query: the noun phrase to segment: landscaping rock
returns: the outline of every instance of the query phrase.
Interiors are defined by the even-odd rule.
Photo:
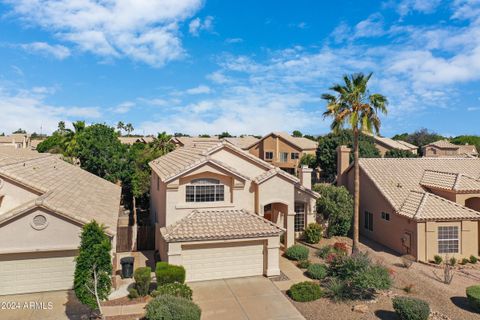
[[[361,305],[357,305],[353,306],[352,311],[359,313],[367,313],[369,310],[368,306],[363,304]]]
[[[429,319],[432,320],[451,320],[451,318],[436,311],[434,311],[430,313]]]

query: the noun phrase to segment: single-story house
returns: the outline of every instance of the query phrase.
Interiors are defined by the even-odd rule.
[[[475,145],[467,145],[469,144],[462,145],[458,145],[454,144],[447,140],[440,140],[428,144],[422,147],[422,153],[424,157],[453,157],[474,158],[478,158],[478,152]]]

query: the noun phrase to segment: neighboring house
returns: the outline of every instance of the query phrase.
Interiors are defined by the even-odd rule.
[[[387,151],[395,150],[400,150],[412,152],[413,154],[417,154],[418,150],[418,147],[414,145],[404,141],[400,140],[396,140],[389,138],[372,135],[374,142],[375,147],[379,150],[381,156],[384,157]]]
[[[17,149],[23,149],[30,148],[30,136],[26,134],[12,134],[10,135],[4,136],[0,136],[0,148],[3,147],[9,147]]]
[[[230,143],[244,150],[255,142],[259,140],[258,138],[251,136],[233,137],[229,137],[221,139],[216,136],[211,137],[172,137],[171,142],[175,144],[178,147],[182,147],[187,145],[191,145],[198,142],[218,142],[222,140],[228,141]]]
[[[480,187],[480,159],[454,158],[375,158],[367,159],[363,157],[360,161],[360,230],[362,234],[402,254],[411,254],[420,261],[430,261],[436,255],[460,258],[479,255]],[[342,145],[338,150],[338,173],[337,184],[346,186],[353,193],[354,166],[348,164],[350,149]]]
[[[38,145],[44,141],[46,140],[44,139],[31,139],[30,142],[30,149],[32,150],[36,150]]]
[[[146,144],[151,142],[153,141],[153,137],[151,136],[119,136],[118,138],[122,144],[133,145],[131,144],[138,143],[142,143]]]
[[[424,157],[463,157],[467,158],[478,157],[478,151],[474,145],[456,145],[452,143],[447,140],[438,140],[440,141],[433,142],[422,147],[422,153]]]
[[[117,223],[120,201],[121,188],[62,160],[55,155],[43,154],[28,150],[17,150],[20,152],[7,152],[0,148],[0,295],[72,289],[75,264],[74,260],[78,250],[82,225],[94,219],[106,226],[106,232],[111,237],[113,249],[115,248]]]
[[[311,190],[311,168],[302,168],[301,180],[281,170],[226,141],[212,141],[210,142],[199,142],[181,147],[151,162],[152,173],[151,184],[151,211],[155,219],[156,231],[156,248],[160,254],[161,260],[174,264],[182,265],[186,268],[188,281],[206,280],[257,275],[275,276],[280,274],[279,265],[280,236],[284,232],[284,242],[287,247],[294,243],[294,238],[302,232],[307,223],[315,221],[315,200],[320,196]]]
[[[249,152],[259,158],[272,164],[293,175],[298,175],[299,162],[303,155],[308,154],[315,155],[318,146],[318,142],[302,137],[294,137],[285,132],[273,132],[263,137],[259,140],[253,143],[247,147]]]

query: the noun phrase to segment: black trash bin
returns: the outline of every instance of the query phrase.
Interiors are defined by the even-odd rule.
[[[134,261],[134,257],[123,257],[125,258],[121,258],[120,263],[122,267],[122,278],[132,278],[133,272]]]

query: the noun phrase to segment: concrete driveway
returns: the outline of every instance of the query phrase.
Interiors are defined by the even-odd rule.
[[[54,291],[50,292],[28,294],[16,295],[0,296],[0,319],[5,320],[16,320],[20,319],[29,320],[46,320],[69,319],[88,319],[89,310],[78,301],[72,291]]]
[[[188,283],[193,291],[193,300],[199,305],[202,310],[202,320],[222,320],[226,319],[233,320],[252,320],[256,319],[263,320],[304,320],[304,318],[299,312],[273,283],[269,279],[262,277],[249,277],[245,278],[241,278]]]

